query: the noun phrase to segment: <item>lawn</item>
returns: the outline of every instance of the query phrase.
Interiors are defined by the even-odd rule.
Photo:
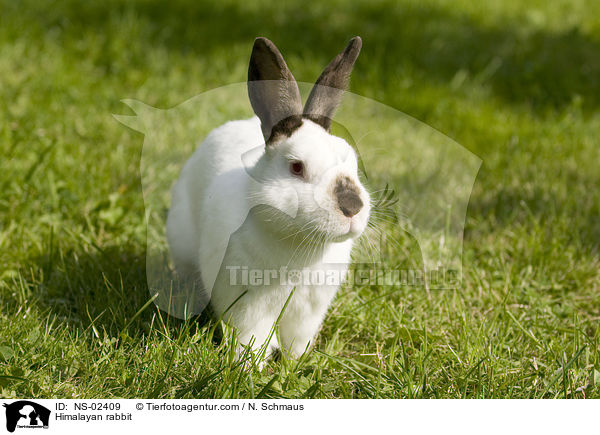
[[[331,1],[309,5],[304,1],[275,2],[207,1],[77,1],[49,2],[0,0],[0,354],[0,398],[201,398],[579,398],[600,397],[600,170],[600,3],[591,0],[521,1]],[[230,336],[214,340],[219,325],[172,318],[152,304],[146,278],[147,229],[140,168],[144,135],[118,123],[111,114],[133,114],[120,100],[130,97],[167,110],[205,91],[245,80],[253,38],[260,34],[276,42],[298,80],[311,83],[351,36],[361,35],[364,46],[353,74],[350,90],[410,115],[457,142],[483,160],[468,206],[463,249],[463,283],[456,290],[430,291],[413,287],[345,286],[336,298],[313,351],[298,360],[271,361],[264,370],[238,364],[230,350]],[[389,228],[400,242],[383,253],[388,265],[408,264],[418,257],[415,241],[397,228]],[[393,162],[381,154],[372,163],[380,174],[393,173]]]

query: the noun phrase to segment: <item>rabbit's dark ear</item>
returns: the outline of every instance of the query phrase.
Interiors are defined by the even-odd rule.
[[[250,60],[248,74],[248,93],[252,108],[261,121],[261,128],[266,141],[270,138],[272,127],[279,122],[292,116],[298,116],[302,114],[302,106],[300,94],[297,83],[276,46],[268,39],[260,37],[255,40]]]
[[[336,56],[325,69],[316,82],[307,100],[304,110],[304,115],[323,126],[328,131],[331,124],[331,120],[337,107],[341,101],[342,96],[348,85],[351,72],[362,47],[362,41],[360,37],[356,36],[350,40],[344,51]]]

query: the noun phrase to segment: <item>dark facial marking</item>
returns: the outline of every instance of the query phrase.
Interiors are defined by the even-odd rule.
[[[337,199],[338,205],[343,214],[347,217],[351,217],[359,213],[363,206],[364,205],[359,195],[360,191],[354,182],[349,177],[343,176],[337,178],[334,193]]]
[[[280,121],[273,126],[270,136],[267,142],[267,145],[271,144],[282,136],[289,137],[299,128],[303,125],[303,120],[307,119],[326,129],[325,125],[329,125],[332,121],[324,116],[312,115],[302,114],[304,115],[293,115]]]
[[[332,120],[326,116],[322,115],[308,114],[303,114],[303,118],[307,119],[313,122],[322,127],[327,131],[329,131],[331,124]]]
[[[271,144],[275,141],[282,136],[290,137],[294,131],[301,127],[303,123],[301,115],[293,115],[282,120],[276,123],[271,130],[270,138],[266,141],[267,145]]]

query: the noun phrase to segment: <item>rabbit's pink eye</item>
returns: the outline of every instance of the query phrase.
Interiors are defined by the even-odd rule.
[[[290,173],[296,176],[303,177],[304,177],[304,164],[300,161],[291,161],[290,164],[289,169],[290,167]]]

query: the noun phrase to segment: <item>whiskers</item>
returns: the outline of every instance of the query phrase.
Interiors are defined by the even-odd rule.
[[[314,259],[319,257],[324,247],[328,240],[328,235],[324,229],[323,219],[322,216],[314,217],[300,224],[294,218],[287,215],[282,211],[270,206],[266,205],[262,207],[259,206],[254,208],[254,212],[260,221],[272,223],[280,236],[275,236],[277,242],[285,245],[293,250],[289,258],[280,258],[284,265],[288,267],[293,266],[303,267],[312,263]]]
[[[304,236],[288,260],[287,266],[296,265],[304,266],[313,262],[314,258],[320,256],[327,242],[327,233],[323,232],[319,224],[320,220],[316,218],[305,223],[301,229],[297,232],[292,241],[294,245],[298,234],[304,234]],[[312,226],[312,227],[307,233],[306,230]]]
[[[335,216],[329,213],[316,215],[309,218],[305,216],[291,217],[279,209],[266,205],[254,207],[256,215],[261,221],[270,222],[277,231],[276,241],[286,246],[284,257],[279,259],[284,266],[298,268],[309,266],[320,260],[328,244],[340,240],[332,229],[339,225]],[[355,241],[356,248],[353,252],[353,260],[367,262],[374,264],[381,264],[390,251],[401,252],[406,251],[405,243],[398,240],[398,228],[401,221],[406,219],[406,215],[399,210],[399,197],[393,189],[387,185],[381,189],[371,192],[371,206],[370,217],[365,230]]]
[[[373,264],[383,263],[384,249],[388,246],[392,246],[394,249],[403,250],[403,246],[394,236],[397,227],[402,219],[406,219],[406,215],[398,210],[399,197],[395,191],[386,184],[384,188],[371,192],[371,209],[370,216],[367,227],[363,233],[358,239],[358,248],[354,253],[366,256],[368,261]]]

